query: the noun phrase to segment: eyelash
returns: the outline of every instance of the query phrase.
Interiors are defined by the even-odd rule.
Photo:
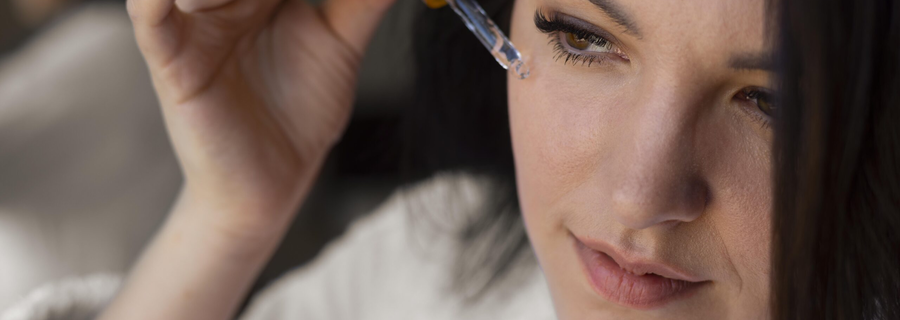
[[[609,59],[601,55],[574,52],[565,44],[561,38],[565,33],[569,33],[581,39],[586,39],[592,44],[600,47],[613,49],[614,45],[608,39],[568,23],[559,18],[558,13],[550,13],[549,16],[539,10],[535,12],[534,21],[535,25],[539,31],[548,35],[550,39],[550,44],[554,45],[555,53],[553,59],[558,61],[565,57],[564,64],[571,62],[574,65],[580,63],[589,67],[595,63],[602,63]]]

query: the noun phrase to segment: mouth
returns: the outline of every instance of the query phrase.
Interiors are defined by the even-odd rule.
[[[674,301],[688,298],[709,282],[664,264],[652,262],[630,262],[614,251],[612,247],[604,244],[592,244],[590,247],[579,239],[575,238],[575,248],[582,262],[584,270],[595,292],[610,302],[634,309],[647,310],[660,308]]]

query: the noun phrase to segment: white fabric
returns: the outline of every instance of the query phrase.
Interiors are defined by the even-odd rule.
[[[437,211],[427,210],[450,203],[473,206],[478,200],[479,183],[473,179],[448,176],[442,176],[409,192],[395,194],[379,210],[354,225],[345,237],[329,245],[312,264],[288,274],[255,298],[242,320],[332,319],[337,320],[425,319],[430,320],[459,319],[491,319],[546,320],[555,319],[551,299],[542,274],[535,266],[514,288],[493,291],[476,305],[464,305],[457,296],[449,292],[454,255],[454,242],[449,233],[432,227],[433,223],[427,215]],[[420,208],[431,212],[409,212],[408,208]],[[426,206],[409,206],[410,200]]]
[[[86,277],[68,279],[45,285],[37,288],[12,307],[0,313],[0,320],[90,320],[95,318],[98,313],[112,298],[120,286],[121,282],[121,276],[110,274],[98,274]]]
[[[103,1],[87,4],[65,14],[37,34],[26,45],[0,58],[0,258],[0,310],[5,310],[36,287],[66,278],[97,273],[125,273],[165,217],[182,183],[179,167],[167,138],[161,114],[146,66],[137,47],[124,2]]]
[[[453,228],[467,217],[453,216],[452,212],[468,212],[467,207],[478,204],[484,185],[472,177],[443,175],[410,190],[397,192],[375,212],[354,224],[343,237],[328,245],[312,263],[285,275],[255,297],[240,320],[379,320],[414,319],[437,320],[461,319],[472,320],[549,320],[556,319],[543,275],[538,268],[520,268],[511,286],[503,286],[492,291],[476,304],[463,304],[459,296],[450,292],[456,242],[451,236]],[[89,319],[111,299],[118,286],[117,277],[103,277],[90,280],[75,280],[40,288],[1,315],[0,320],[74,320]]]

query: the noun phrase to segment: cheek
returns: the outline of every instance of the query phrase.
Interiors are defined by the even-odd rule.
[[[710,143],[706,148],[701,148],[706,164],[705,174],[708,178],[714,196],[710,219],[732,267],[734,272],[739,276],[742,289],[740,300],[746,305],[746,310],[766,310],[768,305],[772,206],[771,169],[769,142],[762,139],[750,129],[734,129],[749,127],[738,122],[744,120],[724,121],[722,116],[716,125],[719,139],[709,139]]]
[[[727,253],[735,272],[740,279],[739,284],[739,291],[735,298],[736,305],[742,310],[741,314],[755,314],[768,308],[769,292],[771,227],[770,200],[765,196],[767,192],[758,188],[753,188],[753,193],[745,193],[741,195],[736,195],[723,205],[727,208],[722,213],[732,213],[721,215],[714,220],[722,241],[727,249]]]
[[[531,70],[531,76],[523,81],[511,77],[508,84],[509,110],[516,162],[523,200],[538,202],[540,207],[548,206],[588,176],[606,156],[604,152],[618,129],[614,125],[630,99],[623,74],[614,68],[605,71],[603,67],[587,67],[568,65],[556,60],[553,45],[548,45],[548,36],[528,29],[534,29],[533,24],[521,22],[524,18],[513,24],[512,39],[525,56]],[[531,204],[523,202],[523,207]]]
[[[566,74],[563,69],[569,68],[548,58],[532,62],[533,76],[525,80],[509,80],[509,109],[511,130],[522,209],[527,214],[536,211],[549,213],[562,197],[584,182],[610,154],[605,153],[617,130],[615,125],[616,111],[627,100],[615,86],[605,86],[604,81],[595,81]]]

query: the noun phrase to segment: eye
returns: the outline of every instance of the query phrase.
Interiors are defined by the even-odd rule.
[[[583,37],[570,32],[562,32],[565,42],[570,47],[580,51],[596,53],[605,53],[612,52],[614,49],[610,42],[602,38],[594,36]]]
[[[750,87],[740,90],[734,97],[735,101],[742,105],[740,109],[754,120],[761,124],[762,128],[766,129],[770,128],[778,113],[778,107],[776,103],[776,94],[771,90],[759,87]]]
[[[603,30],[579,19],[555,12],[545,15],[539,10],[535,12],[534,22],[538,30],[550,36],[550,42],[555,48],[555,60],[563,60],[564,65],[568,63],[590,66],[595,63],[599,64],[608,61],[628,61],[628,57],[613,42],[609,40],[611,36]]]
[[[770,117],[774,117],[777,110],[774,99],[774,93],[762,88],[755,87],[743,89],[738,97],[751,103],[755,104],[756,108],[765,114]]]

